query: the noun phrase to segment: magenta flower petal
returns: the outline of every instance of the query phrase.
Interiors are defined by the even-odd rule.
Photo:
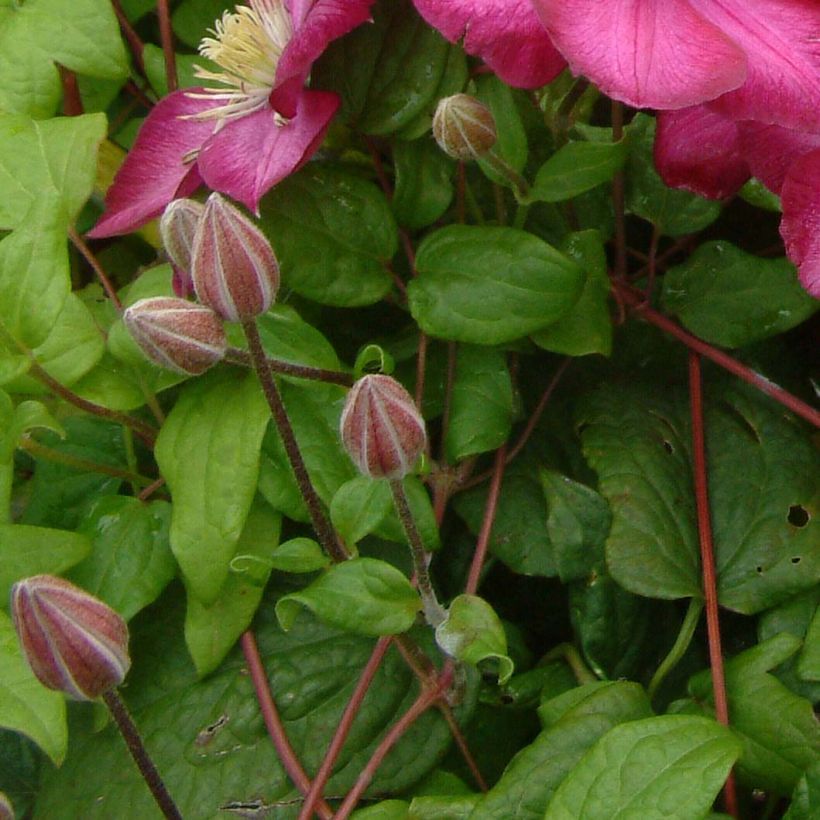
[[[746,83],[715,101],[722,112],[736,119],[747,119],[779,124],[784,127],[820,132],[820,3],[814,0],[689,0],[704,17],[727,34],[747,55],[747,76]]]
[[[469,53],[481,57],[501,79],[510,85],[525,88],[534,88],[548,83],[563,70],[566,64],[541,26],[529,0],[413,0],[417,9],[427,22],[442,33],[444,37],[453,42],[463,38],[464,49]]]
[[[272,110],[266,109],[229,122],[203,146],[198,158],[198,167],[204,181],[211,189],[225,193],[257,213],[259,200],[271,187],[302,166],[318,147],[339,104],[338,95],[316,91],[303,91],[300,97],[296,116],[283,125],[277,125]]]
[[[663,112],[658,115],[654,151],[655,165],[664,182],[671,187],[681,188],[709,198],[720,199],[734,194],[750,176],[750,169],[740,150],[738,128],[734,122],[704,106],[695,106],[677,111]]]
[[[555,45],[568,61],[573,72],[588,77],[606,94],[633,106],[674,109],[695,105],[714,98],[741,85],[746,75],[745,56],[742,50],[720,30],[695,11],[687,0],[620,0],[613,2],[598,0],[532,0]]]
[[[289,6],[293,27],[293,34],[278,63],[276,73],[276,86],[271,95],[271,105],[286,117],[294,117],[301,90],[313,63],[325,50],[329,43],[370,19],[370,8],[376,0],[291,0]]]
[[[796,159],[820,146],[820,134],[794,130],[756,122],[738,122],[739,140],[740,147],[749,164],[752,174],[774,193],[779,194],[787,173]]]
[[[179,118],[185,115],[195,114],[213,104],[208,101],[187,97],[185,92],[178,91],[162,99],[152,110],[143,124],[131,149],[106,195],[106,211],[95,227],[88,234],[92,239],[127,233],[134,230],[160,214],[171,200],[189,195],[201,184],[200,176],[192,163],[183,161],[187,154],[196,150],[214,129],[214,122]]]
[[[785,178],[781,192],[783,215],[780,228],[788,256],[798,268],[801,284],[814,298],[820,298],[820,148],[804,155],[793,164]]]

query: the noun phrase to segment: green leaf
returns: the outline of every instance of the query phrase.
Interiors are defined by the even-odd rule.
[[[685,402],[666,391],[643,389],[639,386],[619,384],[606,386],[592,394],[583,404],[577,417],[584,454],[599,476],[599,491],[607,499],[612,515],[612,524],[606,546],[607,565],[615,581],[630,591],[651,597],[672,598],[701,595],[699,554],[689,456],[688,408]]]
[[[317,542],[308,538],[294,538],[282,543],[275,549],[270,557],[272,568],[283,572],[296,573],[306,573],[324,569],[330,565],[330,559],[323,552]]]
[[[116,610],[127,620],[156,599],[175,574],[176,565],[169,545],[169,531],[171,516],[171,505],[162,501],[144,503],[133,497],[109,496],[100,499],[89,508],[77,529],[91,540],[91,554],[68,574],[69,578]]]
[[[271,807],[276,817],[296,817],[300,797],[280,762],[266,730],[242,653],[236,650],[213,674],[199,680],[182,639],[182,597],[180,588],[172,587],[159,603],[133,622],[131,647],[134,664],[124,696],[168,788],[186,820],[231,816],[224,806]],[[306,771],[315,772],[372,651],[374,641],[328,628],[308,617],[300,618],[288,634],[275,626],[271,605],[262,605],[253,630],[288,739]],[[95,732],[84,712],[72,726],[71,749],[63,767],[44,771],[34,816],[51,820],[121,820],[144,820],[158,816],[156,806],[113,725]],[[420,694],[416,678],[395,649],[389,650],[366,694],[328,785],[328,794],[345,794],[390,728]],[[452,740],[450,730],[438,710],[432,709],[420,717],[387,756],[371,784],[371,794],[402,793],[419,781],[439,761]],[[476,681],[471,677],[463,703],[454,709],[459,724],[470,716],[476,700]]]
[[[534,235],[511,228],[452,225],[431,234],[420,245],[416,259],[418,276],[408,284],[408,296],[411,312],[423,331],[431,335],[453,340],[488,345],[512,341],[550,324],[565,315],[579,298],[583,285],[583,271],[577,264]]]
[[[56,63],[78,73],[97,77],[124,80],[128,73],[128,65],[117,22],[111,5],[103,0],[28,0],[24,3],[8,3],[0,12],[0,109],[40,118],[54,115],[61,98],[62,89]]]
[[[745,252],[728,242],[715,241],[703,244],[681,265],[671,268],[663,278],[662,303],[666,310],[677,316],[686,328],[708,342],[726,347],[738,347],[784,332],[801,323],[815,312],[820,306],[798,283],[794,266],[786,259],[764,259]]]
[[[563,250],[586,270],[586,277],[580,297],[568,314],[547,328],[538,331],[531,336],[532,341],[540,347],[554,352],[577,356],[598,353],[609,356],[611,352],[613,331],[608,304],[610,286],[607,270],[606,256],[600,234],[596,229],[570,234],[565,241]]]
[[[544,820],[574,820],[580,816],[588,820],[612,820],[631,817],[660,817],[669,816],[695,818],[707,813],[740,751],[739,745],[728,729],[708,719],[686,716],[668,715],[636,721],[612,728],[583,758],[559,787],[547,809]]]
[[[713,222],[721,213],[721,203],[708,200],[682,190],[668,188],[663,182],[655,169],[653,153],[655,118],[639,113],[627,128],[629,137],[630,153],[626,169],[626,205],[629,211],[652,223],[665,235],[674,236],[698,232]]]
[[[10,400],[5,392],[0,391],[0,462],[5,462],[12,459],[14,451],[23,438],[30,430],[37,429],[49,430],[65,438],[65,431],[41,402],[35,401],[23,401],[13,409]]]
[[[547,512],[543,494],[535,468],[531,466],[515,464],[504,475],[489,544],[490,551],[515,572],[527,575],[553,577],[556,573],[554,548],[547,531]],[[459,494],[453,499],[455,509],[468,525],[472,533],[478,534],[483,518],[487,495],[487,487],[479,487]]]
[[[376,804],[367,808],[357,810],[351,816],[352,820],[408,820],[408,802],[401,800],[383,800]]]
[[[17,524],[0,524],[0,599],[5,607],[8,600],[11,584],[23,578],[43,573],[58,575],[84,559],[91,551],[91,543],[85,535],[61,530]]]
[[[457,463],[467,457],[492,450],[500,446],[509,436],[513,415],[513,389],[505,355],[502,351],[469,345],[461,345],[457,353],[450,411],[450,420],[445,437],[445,452],[449,463]]]
[[[499,780],[480,802],[471,816],[471,820],[539,820],[556,789],[588,749],[612,727],[624,722],[637,720],[653,714],[644,690],[636,683],[610,682],[589,685],[572,690],[573,702],[562,707],[554,723],[544,730],[514,757]],[[566,704],[564,695],[557,699]]]
[[[157,461],[171,491],[174,503],[170,537],[171,545],[191,595],[205,604],[213,604],[229,574],[229,566],[253,499],[258,478],[261,442],[270,418],[270,412],[254,374],[240,375],[230,371],[208,375],[186,385],[160,431],[155,450]]]
[[[476,97],[489,107],[496,125],[497,141],[493,149],[494,153],[502,157],[505,162],[517,172],[522,172],[526,164],[528,153],[527,136],[515,101],[524,93],[520,91],[515,91],[493,74],[480,76],[476,82]],[[492,167],[492,163],[486,160],[479,159],[478,163],[482,171],[491,181],[509,187],[509,180]]]
[[[123,479],[82,468],[77,468],[63,463],[36,458],[34,479],[29,484],[30,498],[21,518],[22,523],[66,529],[75,529],[89,506],[99,497],[117,494]],[[122,426],[87,416],[67,417],[63,422],[66,434],[63,440],[52,432],[40,437],[41,442],[63,455],[125,470],[128,466],[126,461]]]
[[[820,812],[820,763],[815,763],[807,771],[798,783],[794,791],[789,809],[784,816],[784,820],[813,820]]]
[[[291,628],[302,606],[308,607],[321,621],[329,625],[366,636],[390,635],[404,632],[412,626],[421,607],[419,596],[402,573],[386,562],[370,558],[357,558],[335,565],[303,590],[285,596],[276,603],[276,614],[285,631]]]
[[[454,163],[430,140],[421,139],[410,142],[396,141],[393,150],[395,189],[391,204],[397,223],[410,230],[416,230],[431,224],[444,214],[452,201],[454,190],[453,181]]]
[[[490,605],[479,596],[463,594],[456,597],[451,603],[444,621],[437,626],[435,631],[437,643],[445,653],[461,661],[484,668],[490,667],[497,675],[499,684],[503,685],[511,677],[514,667],[513,661],[507,654],[507,640],[502,623]]]
[[[592,566],[603,558],[605,542],[610,529],[612,518],[608,505],[601,495],[590,488],[571,479],[567,476],[550,470],[540,470],[540,477],[548,509],[547,530],[554,547],[555,559],[559,576],[563,582],[586,579]]]
[[[261,202],[262,228],[270,238],[279,260],[284,284],[301,295],[323,304],[350,307],[375,303],[390,290],[392,280],[386,266],[397,249],[398,238],[396,224],[388,203],[382,192],[372,183],[346,172],[312,163],[300,172],[283,181]]]
[[[65,697],[60,693],[46,689],[35,677],[22,654],[11,619],[5,612],[0,611],[0,726],[20,732],[32,740],[58,765],[63,761],[68,741],[68,734],[65,715]]]
[[[265,564],[277,547],[281,525],[281,515],[275,512],[263,501],[257,500],[251,508],[237,544],[237,554],[246,561],[260,559],[249,572],[232,572],[223,586],[217,599],[211,604],[203,604],[194,595],[188,598],[185,625],[185,640],[199,675],[203,676],[215,670],[240,636],[248,627],[261,601],[270,570]]]
[[[172,17],[172,25],[174,33],[189,47],[196,48],[215,20],[220,19],[224,11],[230,10],[233,6],[231,0],[183,0],[175,8]]]
[[[142,56],[146,76],[158,97],[162,98],[169,93],[165,58],[162,48],[147,41],[144,46]],[[200,54],[175,53],[175,60],[178,88],[183,89],[202,86],[203,82],[195,73],[195,68],[199,66],[213,71],[219,70],[215,64]],[[201,24],[209,18],[199,10],[198,19]],[[222,9],[212,18],[216,20],[221,14]],[[220,3],[224,8],[229,8],[230,4],[224,4]],[[201,28],[201,35],[205,35],[205,28]]]
[[[530,198],[535,201],[554,202],[567,200],[610,180],[623,165],[627,156],[627,140],[622,140],[614,143],[571,141],[560,148],[544,163],[538,171],[530,191]]]
[[[798,662],[797,671],[801,678],[808,681],[820,681],[820,606],[815,612],[806,634],[805,643]]]
[[[782,663],[796,652],[800,645],[800,640],[787,633],[781,633],[734,657],[724,668],[732,730],[744,745],[737,767],[739,777],[750,785],[786,796],[795,788],[804,770],[820,761],[820,730],[810,702],[792,693],[767,671]],[[712,688],[711,673],[707,670],[692,678],[689,683],[689,691],[698,704],[712,703]]]

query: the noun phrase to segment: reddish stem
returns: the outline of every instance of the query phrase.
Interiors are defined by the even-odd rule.
[[[157,0],[157,12],[159,20],[160,38],[164,57],[166,78],[169,94],[178,89],[178,81],[176,67],[172,27],[168,0]]]
[[[486,792],[490,789],[479,769],[477,764],[449,705],[450,704],[440,701],[436,704],[446,721],[456,744],[477,785],[482,792]]]
[[[410,708],[394,725],[385,736],[359,775],[355,784],[348,794],[335,815],[335,820],[346,820],[354,809],[362,795],[369,785],[378,769],[388,754],[399,740],[418,718],[440,698],[451,682],[451,675],[442,674],[436,686],[429,689],[424,689]]]
[[[481,528],[477,541],[476,548],[470,568],[465,588],[465,594],[475,595],[486,556],[495,516],[505,467],[507,448],[505,443],[496,452],[492,480],[490,486]]]
[[[346,740],[354,720],[360,709],[365,696],[380,665],[391,643],[391,636],[379,638],[367,663],[347,704],[321,765],[305,798],[305,802],[297,820],[308,820],[312,817],[316,805],[321,798],[323,790],[332,772],[333,767]]]
[[[618,276],[622,277],[626,275],[627,261],[625,218],[625,176],[622,169],[615,173],[612,184],[612,197],[615,219],[615,240],[616,262],[615,269]],[[623,107],[621,103],[613,101],[611,106],[612,134],[613,142],[619,142],[623,137]]]
[[[260,656],[255,638],[251,631],[246,631],[241,637],[241,645],[266,727],[280,759],[288,775],[303,795],[308,794],[311,784],[290,744],[270,690],[266,673]],[[333,816],[333,812],[326,802],[322,800],[317,805],[316,811],[323,820],[330,820]]]
[[[424,391],[426,376],[426,368],[428,344],[428,338],[426,334],[420,332],[417,357],[415,394],[414,399],[417,407],[420,412],[423,404]]]
[[[76,74],[63,66],[59,65],[58,68],[63,89],[63,114],[66,116],[78,116],[84,113],[84,108],[80,94]]]
[[[689,378],[692,426],[694,488],[695,492],[709,650],[716,718],[724,726],[730,726],[721,645],[716,572],[708,495],[708,483],[705,442],[700,357],[696,352],[689,352]],[[724,789],[724,799],[727,812],[733,817],[738,817],[737,799],[733,774],[729,773]]]
[[[99,262],[86,244],[73,227],[69,227],[68,234],[70,240],[94,271],[98,278],[106,293],[118,311],[122,313],[123,307],[114,287]]]
[[[139,500],[145,502],[161,487],[165,484],[165,479],[161,477],[143,489],[137,496]]]
[[[144,65],[143,58],[144,44],[139,36],[131,24],[127,16],[121,6],[119,0],[111,0],[113,8],[118,20],[121,31],[128,44],[132,54],[136,68],[140,74],[144,76]]]
[[[820,412],[763,376],[742,364],[729,355],[687,332],[669,318],[645,305],[643,294],[626,284],[613,280],[612,286],[617,298],[632,307],[649,322],[683,342],[687,347],[712,361],[772,398],[816,427],[820,428]]]

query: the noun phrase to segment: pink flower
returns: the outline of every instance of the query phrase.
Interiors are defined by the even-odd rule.
[[[564,69],[566,63],[553,46],[547,34],[539,22],[530,0],[414,0],[415,6],[424,19],[452,42],[463,38],[464,49],[469,53],[479,56],[509,85],[526,88],[534,88],[548,83]]]
[[[573,72],[589,77],[605,94],[634,106],[673,110],[720,98],[714,106],[732,119],[750,119],[798,129],[819,130],[816,113],[820,105],[820,4],[815,0],[622,0],[606,3],[599,0],[532,0],[555,46],[567,59]]]
[[[256,210],[260,199],[271,187],[303,165],[318,147],[340,102],[335,94],[305,89],[304,85],[312,64],[331,42],[368,19],[373,0],[248,0],[249,4],[225,13],[199,47],[201,53],[219,66],[220,71],[197,71],[207,86],[169,94],[151,111],[106,197],[106,211],[89,236],[102,237],[129,232],[160,214],[171,200],[190,195],[202,182]]]

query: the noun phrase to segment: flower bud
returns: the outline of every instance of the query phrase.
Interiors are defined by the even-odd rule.
[[[15,820],[15,813],[10,800],[4,792],[0,792],[0,820]]]
[[[190,296],[193,292],[190,274],[192,249],[195,232],[205,208],[200,202],[190,199],[178,199],[172,201],[166,208],[160,220],[159,226],[163,244],[174,269],[174,292],[181,297]]]
[[[11,593],[11,613],[23,652],[36,677],[48,688],[61,691],[77,700],[93,700],[121,683],[130,667],[127,625],[117,613],[101,601],[66,580],[51,575],[37,575],[14,584]]]
[[[209,196],[195,235],[192,256],[191,270],[195,291],[199,301],[211,308],[225,320],[237,322],[250,319],[266,311],[272,304],[279,286],[279,270],[277,261],[269,242],[257,227],[235,207],[217,193]]]
[[[227,343],[222,321],[210,308],[173,297],[156,297],[140,300],[128,308],[123,315],[125,325],[147,357],[156,364],[179,373],[194,375],[199,375],[221,360],[225,355]]]
[[[497,140],[496,125],[490,109],[477,99],[467,94],[459,93],[440,100],[435,113],[432,126],[434,136],[440,148],[451,158],[463,161],[478,159],[488,153]]]
[[[343,445],[360,472],[373,478],[401,478],[411,471],[426,445],[426,434],[424,422],[411,396],[398,381],[387,375],[366,375],[355,383],[347,397],[341,418],[340,429]]]

